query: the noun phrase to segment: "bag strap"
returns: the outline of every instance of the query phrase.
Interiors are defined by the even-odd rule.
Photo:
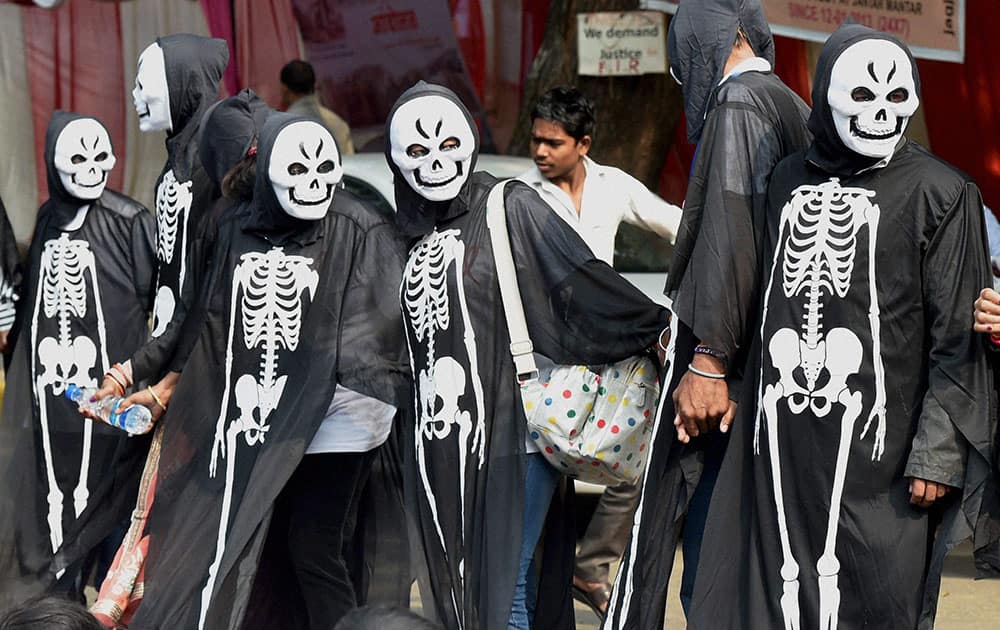
[[[515,270],[505,212],[504,191],[507,182],[503,181],[495,185],[489,193],[486,210],[487,221],[508,331],[510,339],[510,349],[518,381],[522,382],[538,378],[538,372],[533,353],[533,345],[530,339]]]

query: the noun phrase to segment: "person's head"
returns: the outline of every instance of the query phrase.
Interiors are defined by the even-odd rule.
[[[27,600],[0,615],[0,630],[104,630],[102,625],[81,605],[75,602],[51,596],[46,596]]]
[[[251,89],[245,89],[237,94],[218,102],[205,112],[201,125],[201,132],[198,142],[198,154],[207,175],[221,190],[224,196],[232,200],[249,200],[252,196],[256,172],[256,151],[259,132],[266,119],[273,111]]]
[[[109,174],[116,164],[116,159],[108,132],[102,123],[95,118],[69,112],[55,111],[47,128],[45,154],[50,198],[88,202],[100,198],[106,186]]]
[[[191,122],[198,123],[203,112],[218,96],[218,86],[229,60],[228,44],[223,39],[180,33],[159,38],[144,49],[138,60],[134,88],[132,92],[133,102],[138,117],[140,130],[144,132],[166,131],[172,134],[182,132]]]
[[[282,105],[287,107],[303,96],[314,93],[316,80],[315,73],[311,64],[302,60],[293,60],[285,65],[280,72],[281,91]]]
[[[769,25],[759,0],[683,0],[670,22],[667,41],[671,76],[681,85],[684,97],[688,136],[690,142],[696,142],[700,137],[704,121],[711,106],[710,97],[729,69],[739,60],[752,56],[761,57],[774,64],[774,45]]]
[[[830,172],[858,172],[893,154],[919,104],[920,83],[916,65],[908,48],[895,37],[851,21],[847,21],[827,40],[818,60],[813,92],[813,108],[808,125],[815,138],[810,158]]]
[[[548,179],[557,179],[565,177],[577,168],[590,149],[596,121],[594,105],[588,97],[574,87],[560,86],[547,91],[535,104],[531,113],[532,126],[531,133],[531,155],[541,173]]]
[[[287,216],[304,221],[316,221],[323,218],[331,207],[335,191],[344,176],[340,153],[335,140],[328,130],[316,121],[283,113],[269,116],[261,131],[258,149],[254,197],[260,206],[272,206],[271,197]]]
[[[338,622],[333,630],[443,630],[441,626],[423,618],[413,612],[399,607],[383,606],[366,606],[351,611]]]

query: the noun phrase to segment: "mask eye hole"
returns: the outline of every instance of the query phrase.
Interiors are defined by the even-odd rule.
[[[887,100],[892,103],[897,104],[902,103],[908,100],[909,96],[908,91],[904,88],[897,88],[889,93],[887,96]]]
[[[100,152],[95,158],[96,161],[100,162],[104,161],[109,158],[108,157],[108,153],[106,152]]]
[[[455,137],[449,137],[443,141],[440,145],[440,150],[444,151],[448,151],[453,150],[459,148],[461,144],[460,140]]]
[[[327,160],[318,165],[317,172],[321,174],[325,174],[330,172],[334,170],[335,166],[334,162],[331,160]]]
[[[430,152],[427,148],[421,145],[417,144],[413,144],[406,148],[406,154],[411,158],[418,158],[426,156]]]
[[[79,154],[76,154],[71,157],[71,163],[74,164],[78,164],[82,163],[86,161],[86,159],[83,155]]]
[[[308,168],[304,165],[298,162],[294,162],[288,166],[287,171],[289,175],[297,176],[304,174],[308,172]]]
[[[856,102],[867,102],[874,101],[876,97],[872,91],[865,87],[856,87],[851,93],[852,99]]]

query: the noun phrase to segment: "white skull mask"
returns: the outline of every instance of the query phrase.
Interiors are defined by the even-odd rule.
[[[325,216],[331,205],[335,187],[342,181],[343,173],[339,151],[332,136],[326,128],[314,121],[298,121],[285,126],[278,134],[273,144],[268,166],[268,176],[278,201],[286,213],[295,218],[307,220],[318,220]]]
[[[880,39],[867,39],[854,44],[844,50],[834,63],[827,95],[834,123],[840,138],[847,148],[861,155],[878,158],[886,158],[892,154],[909,121],[919,106],[911,60],[903,49],[891,41]]]
[[[155,42],[144,50],[139,57],[134,88],[132,92],[134,106],[138,117],[140,130],[144,132],[170,130],[172,126],[169,97],[164,56],[162,48]]]
[[[116,161],[108,132],[99,122],[91,118],[82,118],[71,121],[63,128],[55,142],[53,162],[63,186],[70,195],[78,199],[93,200],[100,198],[106,185],[108,173],[114,168]]]
[[[390,125],[389,137],[391,158],[411,188],[421,196],[431,201],[447,201],[455,198],[469,176],[475,147],[475,135],[463,111],[456,103],[442,96],[432,95],[415,98],[401,105],[393,115]]]

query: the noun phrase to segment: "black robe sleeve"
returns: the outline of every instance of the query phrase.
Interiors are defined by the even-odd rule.
[[[640,353],[653,345],[669,322],[668,310],[653,302],[605,263],[594,257],[588,246],[571,227],[555,215],[533,190],[518,182],[507,184],[505,199],[512,252],[529,332],[535,350],[559,364],[597,365],[621,360]]]
[[[686,257],[674,262],[672,272],[680,275],[668,281],[668,292],[674,299],[673,309],[683,323],[689,326],[699,341],[726,354],[732,368],[740,367],[733,361],[752,333],[748,321],[756,311],[760,241],[768,180],[774,168],[787,151],[774,124],[757,109],[744,102],[722,103],[710,114],[703,133],[690,183],[693,194],[688,194],[678,240],[679,253],[684,256],[685,240],[693,240]]]
[[[929,383],[905,472],[906,476],[938,482],[955,487],[963,487],[970,444],[984,453],[989,453],[989,378],[984,349],[977,335],[973,334],[973,312],[971,307],[982,287],[989,285],[989,265],[984,240],[983,211],[978,189],[972,184],[968,184],[938,226],[923,262],[923,296],[929,328]]]
[[[11,329],[14,323],[16,312],[16,303],[19,298],[22,283],[20,261],[12,228],[1,198],[0,200],[0,331],[6,331]]]
[[[399,303],[399,292],[407,249],[406,244],[391,224],[383,223],[369,229],[355,252],[351,276],[346,288],[341,308],[337,379],[340,384],[354,391],[401,408],[413,401],[409,380],[409,366],[401,311]]]

